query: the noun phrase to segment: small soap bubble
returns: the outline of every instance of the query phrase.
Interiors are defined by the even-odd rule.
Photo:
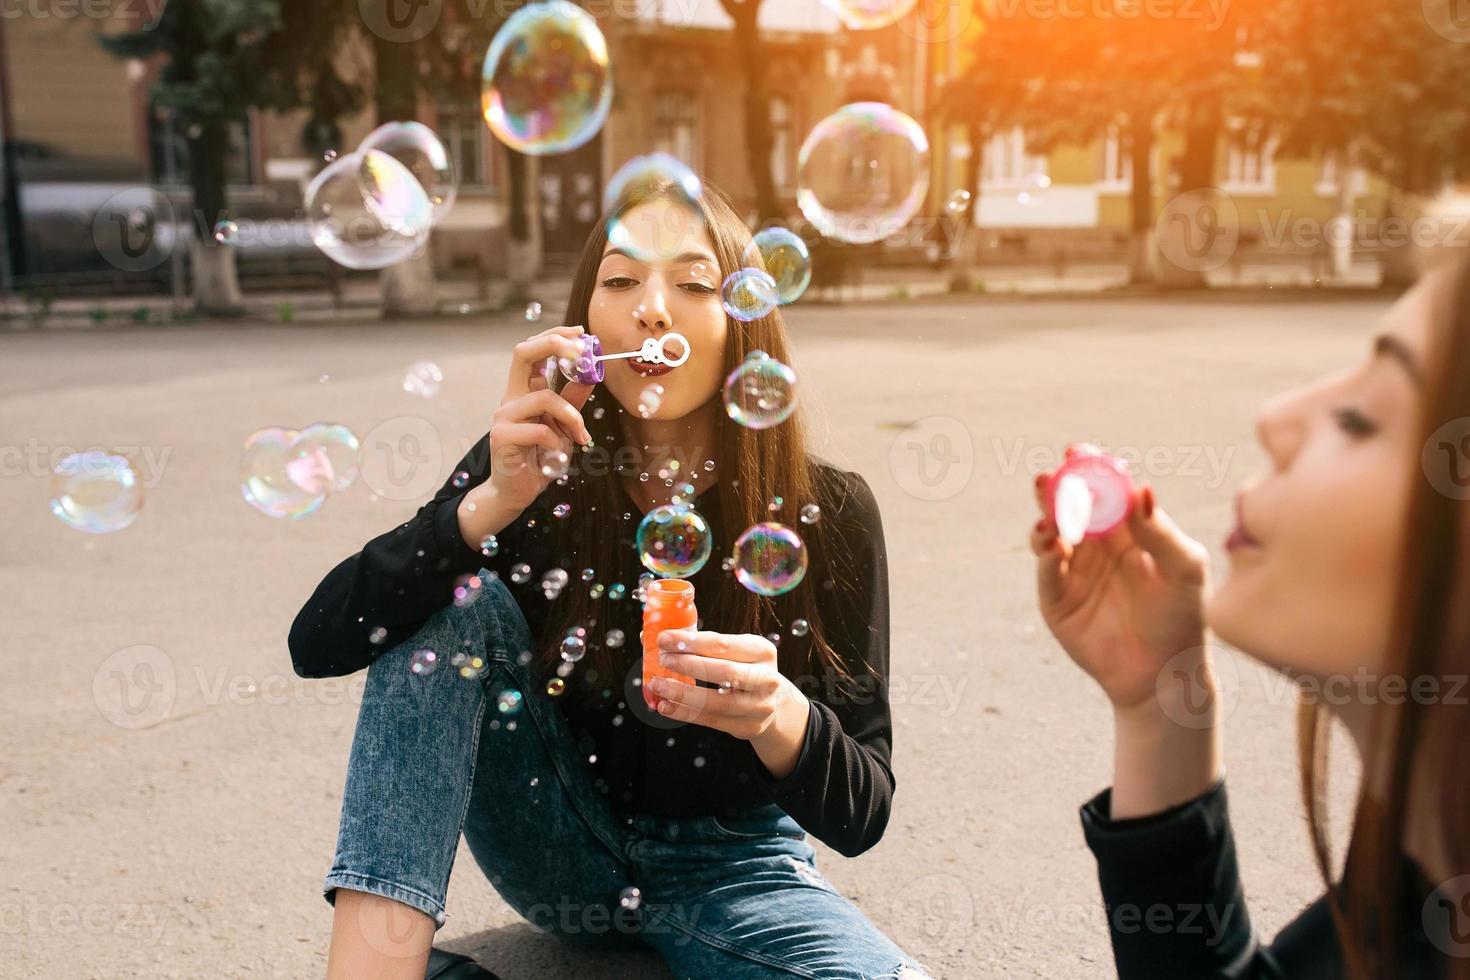
[[[553,697],[560,696],[565,690],[566,684],[562,677],[554,677],[548,681],[546,689],[548,695]]]
[[[563,660],[569,663],[576,663],[584,657],[586,652],[586,642],[582,637],[572,633],[564,638],[560,647],[560,655]]]
[[[686,578],[698,572],[710,557],[713,541],[709,526],[702,515],[688,506],[667,504],[651,509],[640,523],[636,535],[636,544],[643,566],[663,577]]]
[[[525,319],[529,322],[537,322],[541,319],[543,307],[539,302],[530,302],[525,309]]]
[[[481,551],[485,556],[492,557],[499,553],[499,543],[497,537],[492,533],[481,540]]]
[[[819,505],[815,503],[808,503],[801,508],[800,515],[800,521],[805,524],[810,525],[818,523],[821,518],[821,509]]]
[[[972,199],[972,195],[969,191],[961,189],[953,192],[948,199],[946,204],[946,208],[949,213],[956,215],[962,214],[969,206]]]
[[[524,584],[530,580],[532,572],[530,566],[524,563],[519,563],[514,565],[511,571],[511,579],[513,583],[520,584]]]
[[[451,485],[456,489],[463,489],[470,483],[470,474],[466,471],[458,471],[451,477]]]
[[[423,676],[433,673],[437,669],[439,660],[437,653],[429,649],[420,649],[412,652],[410,659],[410,672],[416,675]]]
[[[464,652],[458,652],[450,657],[451,667],[455,669],[461,678],[468,680],[479,679],[488,671],[488,663],[483,656]]]
[[[215,224],[213,231],[214,240],[219,243],[229,245],[237,245],[239,238],[239,225],[232,219],[222,219]]]
[[[810,630],[809,624],[807,620],[798,618],[792,622],[790,629],[791,635],[798,637],[802,637],[807,636]]]
[[[763,522],[748,528],[737,540],[734,547],[735,573],[741,584],[751,591],[764,596],[781,595],[796,587],[804,578],[808,565],[808,555],[803,541],[793,529],[779,523]]]
[[[572,509],[571,504],[566,502],[561,502],[554,506],[552,513],[554,517],[561,519],[566,518],[570,513]]]
[[[746,251],[747,266],[764,268],[776,282],[778,304],[784,305],[794,302],[802,296],[810,284],[812,276],[810,253],[806,243],[797,235],[785,227],[773,226],[756,233]]]
[[[618,629],[611,629],[607,634],[605,638],[605,645],[611,649],[616,649],[622,647],[625,641],[625,635],[623,631]]]
[[[760,269],[742,268],[730,274],[724,281],[721,294],[724,309],[732,318],[744,322],[756,320],[769,315],[778,305],[780,295],[776,280],[768,273]]]
[[[507,689],[498,694],[496,700],[497,710],[503,715],[513,715],[519,712],[523,703],[523,695],[519,690]]]
[[[749,356],[726,378],[723,389],[723,400],[729,418],[750,429],[764,429],[780,424],[793,414],[797,406],[797,380],[795,372],[786,365],[762,353],[761,357]]]
[[[621,890],[620,897],[620,906],[625,909],[634,910],[638,909],[641,904],[641,890],[635,886],[630,886]]]
[[[50,508],[53,515],[74,529],[93,534],[111,533],[127,527],[136,519],[144,503],[143,488],[135,468],[126,457],[101,450],[70,454],[58,463],[52,474]]]
[[[543,476],[549,479],[560,479],[568,474],[570,467],[570,458],[566,453],[559,450],[554,450],[549,452],[542,452],[540,470]]]

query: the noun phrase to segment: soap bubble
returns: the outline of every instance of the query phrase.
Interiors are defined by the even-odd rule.
[[[917,121],[890,106],[875,102],[847,104],[818,123],[803,143],[798,158],[798,205],[803,213],[826,237],[859,245],[877,242],[898,232],[916,214],[926,195],[929,181],[929,143]]]
[[[530,302],[525,309],[525,319],[529,322],[538,322],[542,315],[543,310],[542,305],[538,302]]]
[[[375,150],[390,157],[403,166],[419,184],[431,208],[429,224],[439,224],[452,207],[457,195],[457,182],[453,163],[444,145],[430,128],[416,121],[384,123],[369,133],[358,147],[358,153],[363,154],[363,163],[359,173],[364,194],[368,195],[371,209],[379,193],[378,182],[382,168],[371,166],[375,156],[366,151]],[[392,205],[384,200],[380,205],[391,210]]]
[[[722,285],[722,300],[725,311],[732,317],[743,322],[747,322],[768,316],[779,303],[779,291],[775,279],[762,269],[742,268],[729,275]]]
[[[565,681],[560,677],[554,677],[548,681],[546,689],[548,695],[553,697],[560,696],[565,690]]]
[[[557,480],[567,475],[570,469],[570,456],[561,450],[543,451],[540,456],[540,471],[545,478]]]
[[[558,568],[554,568],[543,575],[541,582],[543,593],[548,600],[556,599],[565,587],[570,578],[565,570]]]
[[[432,361],[416,361],[406,371],[402,386],[404,391],[431,400],[438,395],[443,378],[442,370]]]
[[[418,676],[423,676],[433,673],[439,665],[439,658],[435,651],[428,649],[420,649],[412,652],[410,659],[410,672]]]
[[[961,189],[953,192],[946,203],[946,209],[950,214],[957,215],[964,213],[971,203],[972,195],[969,191]]]
[[[560,655],[563,660],[569,663],[576,663],[584,657],[586,652],[586,643],[584,639],[575,633],[566,636],[563,640],[560,647]]]
[[[638,909],[641,904],[641,890],[635,886],[630,886],[623,889],[620,894],[620,906],[625,909],[634,910]]]
[[[512,715],[519,712],[523,703],[523,697],[520,691],[513,689],[507,689],[502,691],[497,695],[496,702],[497,709],[501,715]]]
[[[918,0],[822,0],[824,6],[833,11],[847,28],[855,30],[871,30],[886,27],[895,23],[916,6]]]
[[[637,547],[643,566],[662,577],[687,578],[698,572],[708,560],[712,551],[712,535],[708,524],[698,512],[689,507],[666,504],[651,509],[639,524],[636,535]]]
[[[678,159],[662,152],[635,158],[620,168],[604,190],[604,210],[610,211],[626,195],[639,203],[608,219],[607,233],[608,243],[643,261],[669,261],[683,253],[688,245],[703,232],[703,222],[697,203],[702,194],[702,185],[697,175]],[[656,199],[648,198],[657,188],[662,196]]]
[[[312,469],[320,465],[324,457],[307,457],[311,465],[305,465],[297,453],[299,431],[270,426],[254,433],[244,443],[241,459],[241,491],[245,500],[262,513],[277,519],[299,519],[316,511],[325,499],[333,474]]]
[[[659,410],[665,390],[661,384],[654,383],[645,387],[639,393],[637,411],[642,418],[652,418]],[[643,474],[645,479],[648,474]]]
[[[360,442],[351,429],[344,425],[329,423],[315,423],[300,431],[293,446],[293,459],[288,464],[288,472],[293,482],[309,492],[330,493],[349,489],[358,477]]]
[[[560,502],[552,509],[553,516],[559,519],[565,519],[570,513],[572,508],[570,503],[564,502]]]
[[[812,273],[809,249],[804,241],[792,231],[783,227],[768,227],[756,233],[746,251],[748,265],[757,266],[753,256],[758,255],[765,270],[775,280],[779,303],[783,305],[795,302],[807,289],[811,281]]]
[[[618,629],[613,629],[608,631],[605,638],[605,646],[611,649],[621,648],[625,641],[625,635],[623,631]]]
[[[800,511],[800,519],[802,523],[810,525],[818,523],[821,518],[821,509],[819,505],[815,503],[810,503],[803,506]]]
[[[353,153],[338,158],[314,177],[305,192],[305,210],[313,242],[332,260],[345,267],[358,270],[381,269],[411,257],[426,245],[431,205],[422,188],[407,169],[393,157],[371,149],[364,154]],[[361,175],[365,164],[372,173],[379,197],[364,194]]]
[[[781,423],[791,416],[797,407],[797,379],[794,371],[786,365],[762,353],[760,357],[748,357],[729,375],[724,384],[723,399],[727,414],[737,423],[752,429],[766,429]]]
[[[620,167],[606,185],[603,196],[603,209],[609,212],[629,191],[637,198],[664,184],[672,184],[676,194],[691,204],[702,196],[702,182],[692,169],[672,155],[660,151],[649,155],[635,157]]]
[[[764,596],[781,595],[796,587],[804,578],[808,565],[808,556],[803,540],[793,529],[779,523],[765,522],[753,525],[736,540],[733,553],[735,574],[740,583],[751,591]]]
[[[214,225],[213,234],[215,241],[222,244],[233,245],[237,244],[239,236],[239,226],[235,221],[228,219],[221,219]]]
[[[143,490],[136,471],[127,457],[99,450],[68,454],[52,471],[50,510],[56,517],[72,528],[92,534],[110,533],[125,528],[135,520],[143,504]]]
[[[523,584],[530,580],[532,572],[530,566],[524,563],[518,563],[512,567],[511,574],[511,579],[514,584]]]
[[[793,636],[800,637],[807,636],[810,630],[809,621],[799,618],[793,621],[789,630]]]
[[[538,155],[562,153],[586,144],[602,127],[611,108],[613,92],[607,43],[591,14],[564,0],[529,5],[513,14],[497,32],[485,56],[482,69],[482,109],[487,124],[502,142],[520,152]]]

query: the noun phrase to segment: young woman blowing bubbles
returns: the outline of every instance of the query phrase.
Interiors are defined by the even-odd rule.
[[[1434,466],[1466,466],[1463,434],[1447,440],[1441,427],[1470,417],[1470,270],[1459,266],[1434,273],[1393,308],[1367,356],[1354,366],[1268,403],[1256,423],[1271,469],[1240,492],[1224,582],[1209,590],[1205,550],[1168,519],[1147,486],[1138,491],[1130,520],[1107,536],[1068,546],[1046,515],[1033,530],[1041,611],[1063,648],[1103,689],[1114,707],[1115,769],[1112,788],[1083,807],[1085,835],[1097,858],[1121,978],[1355,978],[1470,977],[1470,778],[1464,750],[1470,741],[1465,679],[1470,673],[1470,518],[1463,474],[1436,480]],[[1344,879],[1269,944],[1256,936],[1245,911],[1222,775],[1217,694],[1205,637],[1206,625],[1235,647],[1303,683],[1302,765],[1314,843],[1324,879],[1330,866],[1319,804],[1325,782],[1326,705],[1352,736],[1364,773]]]
[[[604,221],[588,242],[572,285],[567,318],[600,338],[606,353],[632,351],[673,331],[688,339],[688,360],[676,368],[627,359],[610,361],[601,387],[548,385],[545,361],[579,355],[580,326],[551,328],[518,344],[492,429],[456,468],[456,476],[414,516],[332,570],[300,612],[289,637],[296,671],[312,678],[370,668],[348,767],[337,850],[324,892],[335,908],[328,975],[342,977],[487,977],[466,958],[431,951],[460,834],[498,893],[533,924],[566,938],[593,943],[651,945],[679,977],[920,977],[916,964],[817,872],[808,832],[849,857],[877,844],[888,820],[892,794],[886,558],[878,509],[864,480],[809,457],[799,416],[760,431],[734,424],[722,410],[721,382],[755,350],[789,363],[789,345],[779,312],[747,323],[728,318],[721,303],[722,278],[743,265],[750,236],[723,196],[710,188],[694,203],[660,183],[625,194],[607,217],[623,229],[610,245]],[[638,522],[677,492],[705,518],[717,548],[693,576],[701,628],[663,634],[662,665],[697,681],[660,680],[646,708],[641,687]],[[801,527],[811,566],[800,586],[773,599],[745,590],[721,564],[727,548],[748,526],[773,519]],[[797,524],[793,512],[810,502],[821,508],[817,524]],[[565,589],[543,588],[542,575],[556,568],[569,574]]]

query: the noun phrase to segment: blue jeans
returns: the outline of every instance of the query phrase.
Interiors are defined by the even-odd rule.
[[[821,876],[801,826],[774,804],[734,817],[671,818],[642,814],[620,820],[592,783],[565,721],[518,654],[533,649],[527,624],[506,587],[486,572],[480,597],[468,607],[446,606],[408,641],[384,653],[369,669],[350,757],[336,854],[323,891],[330,903],[339,887],[380,895],[418,909],[443,926],[448,882],[461,832],[483,873],[509,905],[536,927],[568,940],[595,946],[645,943],[660,952],[676,976],[725,980],[765,977],[877,978],[922,977],[921,968]],[[488,668],[480,679],[463,679],[448,661],[457,651],[483,655]],[[440,665],[429,674],[410,671],[412,653],[422,648],[436,651]],[[518,706],[502,711],[500,694],[523,692]]]

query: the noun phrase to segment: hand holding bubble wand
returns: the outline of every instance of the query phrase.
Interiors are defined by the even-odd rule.
[[[562,374],[570,381],[591,385],[601,383],[605,378],[605,362],[620,359],[640,358],[649,363],[677,367],[685,363],[690,356],[691,346],[682,334],[671,332],[659,338],[646,338],[638,350],[604,355],[600,338],[589,333],[580,338],[584,351],[574,359],[560,358],[556,362]],[[677,343],[679,351],[677,355],[671,353],[670,343]]]

